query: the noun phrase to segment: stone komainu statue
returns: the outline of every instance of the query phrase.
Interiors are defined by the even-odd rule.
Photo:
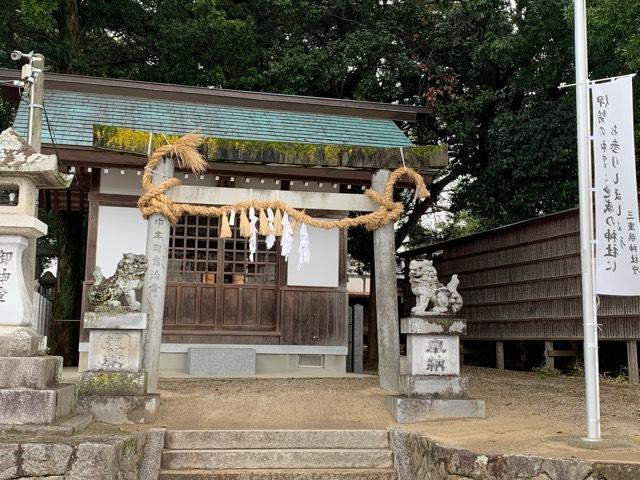
[[[141,304],[136,299],[136,290],[142,287],[144,278],[147,268],[147,260],[145,255],[139,255],[128,253],[123,255],[123,257],[118,264],[115,274],[109,278],[105,278],[98,266],[94,272],[95,283],[90,289],[88,293],[88,299],[89,303],[99,309],[118,309],[122,308],[121,298],[124,297],[127,303],[132,311],[139,311]]]
[[[457,291],[459,280],[457,274],[452,275],[450,282],[445,286],[439,282],[437,272],[431,260],[412,260],[410,263],[410,271],[409,273],[412,292],[416,295],[416,306],[411,310],[412,315],[457,313],[463,307],[463,301],[461,296]],[[430,304],[432,305],[431,310],[428,309]]]

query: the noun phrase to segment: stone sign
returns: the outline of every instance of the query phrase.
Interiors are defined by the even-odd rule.
[[[89,362],[88,369],[95,370],[138,370],[140,367],[141,349],[141,331],[124,332],[116,330],[94,330],[90,332]]]
[[[22,274],[21,263],[22,255],[28,244],[28,239],[22,236],[12,235],[0,235],[0,317],[2,324],[27,326],[31,326],[31,303]]]
[[[457,336],[442,336],[409,334],[407,337],[407,351],[408,373],[411,375],[459,375],[460,371],[459,358],[459,340]]]

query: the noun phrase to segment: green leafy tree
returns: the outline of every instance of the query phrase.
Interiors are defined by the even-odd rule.
[[[0,131],[2,131],[9,127],[12,123],[16,108],[14,104],[10,102],[2,100],[0,97]]]
[[[577,198],[575,144],[574,97],[571,89],[559,90],[557,85],[574,79],[571,0],[469,0],[465,1],[369,0],[6,0],[0,20],[0,49],[37,50],[45,55],[51,71],[208,86],[425,105],[433,106],[435,114],[422,118],[414,125],[402,125],[416,143],[448,143],[452,163],[431,184],[433,199],[455,179],[460,181],[451,202],[452,218],[466,217],[465,225],[491,227],[575,206]],[[632,72],[640,67],[640,0],[590,0],[589,9],[591,66],[593,78]],[[396,230],[398,247],[409,239],[430,238],[419,219],[435,205],[430,202],[415,205],[407,200],[407,215]],[[6,123],[12,112],[0,108],[0,121]],[[471,227],[441,230],[455,236]],[[6,56],[0,55],[1,66],[13,66]]]

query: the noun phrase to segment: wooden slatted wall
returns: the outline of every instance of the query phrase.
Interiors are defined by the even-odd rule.
[[[470,340],[529,340],[582,339],[582,331],[578,211],[572,210],[404,253],[405,259],[433,257],[441,282],[446,284],[453,273],[458,273],[460,280],[459,290],[465,302],[461,315],[468,320],[468,334],[466,338]],[[600,336],[604,340],[640,339],[640,297],[601,297],[599,310]],[[405,286],[404,291],[410,293],[410,288]],[[406,302],[409,307],[415,300]]]

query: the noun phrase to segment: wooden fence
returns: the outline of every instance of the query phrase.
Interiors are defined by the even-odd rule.
[[[577,208],[450,241],[432,245],[400,254],[404,259],[407,272],[409,261],[415,258],[432,258],[443,283],[447,283],[453,273],[458,273],[460,281],[459,289],[465,304],[461,314],[468,320],[467,340],[541,340],[549,342],[564,340],[582,340],[579,225]],[[640,335],[640,297],[599,297],[600,339],[626,341],[630,352],[635,349]],[[409,285],[404,285],[406,309],[414,304]]]
[[[52,315],[52,311],[53,301],[37,292],[34,292],[33,299],[33,328],[42,336],[49,337],[51,329]]]

